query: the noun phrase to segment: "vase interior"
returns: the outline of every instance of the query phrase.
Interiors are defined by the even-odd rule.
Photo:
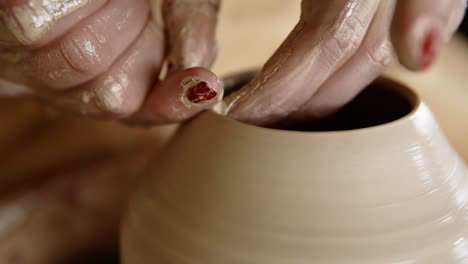
[[[307,117],[299,119],[295,119],[287,118],[274,124],[270,124],[265,127],[283,130],[298,131],[337,131],[352,130],[373,127],[393,122],[402,118],[412,113],[419,104],[418,98],[413,92],[402,85],[387,79],[378,79],[366,87],[355,97],[348,103],[337,111],[322,118]],[[255,74],[243,74],[229,79],[225,82],[226,96],[241,88],[251,80]]]

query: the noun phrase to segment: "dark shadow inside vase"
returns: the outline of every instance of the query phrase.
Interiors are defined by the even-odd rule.
[[[119,252],[115,251],[111,250],[113,251],[99,252],[92,251],[88,252],[84,252],[78,255],[79,256],[74,256],[68,261],[64,261],[65,263],[70,264],[84,264],[82,263],[91,264],[119,264],[120,262]]]
[[[411,113],[418,103],[417,97],[411,90],[400,84],[387,79],[378,79],[368,86],[348,104],[333,114],[325,118],[318,119],[296,120],[283,120],[275,124],[268,126],[269,128],[298,131],[336,131],[351,130],[372,127],[386,124],[399,119]],[[238,77],[236,83],[233,78],[228,82],[224,84],[231,84],[227,88],[227,94],[239,89],[249,81],[249,74],[242,74],[240,79]]]

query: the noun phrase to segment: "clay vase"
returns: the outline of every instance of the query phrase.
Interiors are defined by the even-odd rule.
[[[467,171],[464,163],[447,142],[431,112],[413,91],[396,82],[383,79],[368,88],[346,107],[328,119],[318,122],[307,122],[274,128],[263,128],[237,122],[212,111],[204,113],[182,126],[166,149],[151,166],[131,200],[123,222],[121,248],[123,264],[169,263],[174,264],[378,264],[455,264],[468,263],[468,198]]]

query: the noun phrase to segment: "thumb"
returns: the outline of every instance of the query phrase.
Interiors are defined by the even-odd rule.
[[[162,10],[168,36],[168,69],[169,73],[193,67],[202,67],[209,68],[215,59],[216,53],[216,43],[215,38],[218,12],[220,4],[220,0],[164,0]]]

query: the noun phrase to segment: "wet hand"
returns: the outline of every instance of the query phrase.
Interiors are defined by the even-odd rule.
[[[443,44],[449,40],[462,20],[465,10],[466,0],[383,0],[379,1],[345,0],[319,1],[303,0],[300,20],[288,37],[266,64],[256,79],[226,99],[226,113],[232,117],[248,123],[269,125],[285,118],[292,119],[319,118],[332,113],[347,103],[391,64],[395,57],[408,69],[418,71],[427,69],[435,60]]]
[[[222,88],[216,76],[205,68],[193,67],[209,67],[215,58],[214,37],[218,2],[206,0],[166,0],[163,5],[164,11],[160,12],[160,1],[133,0],[0,0],[0,94],[11,96],[24,93],[32,93],[54,106],[89,116],[155,124],[173,123],[184,120],[213,105],[222,95]],[[165,60],[169,62],[169,75],[161,81],[158,77],[163,69]],[[162,27],[163,20],[167,25],[167,29]],[[169,32],[167,40],[163,30]],[[166,50],[166,41],[170,44]]]

